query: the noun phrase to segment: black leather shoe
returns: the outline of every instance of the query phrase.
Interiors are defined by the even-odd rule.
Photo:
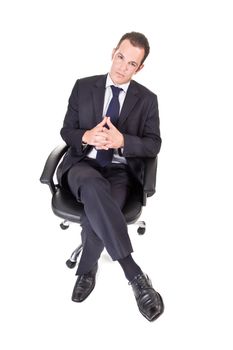
[[[75,284],[72,295],[72,301],[77,302],[81,302],[85,300],[89,295],[91,293],[95,286],[96,277],[96,273],[98,268],[98,265],[96,264],[91,271],[85,274],[81,275],[79,275]]]
[[[164,306],[162,298],[159,293],[154,290],[151,282],[148,276],[144,274],[138,274],[129,284],[132,286],[133,290],[139,310],[141,313],[147,320],[152,321],[156,320],[164,311]]]

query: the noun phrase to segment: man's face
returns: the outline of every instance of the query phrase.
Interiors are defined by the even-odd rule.
[[[133,75],[143,68],[142,61],[145,53],[144,48],[134,47],[127,38],[120,45],[118,49],[114,49],[112,55],[112,65],[109,73],[111,78],[115,84],[123,84],[128,82],[132,79]]]

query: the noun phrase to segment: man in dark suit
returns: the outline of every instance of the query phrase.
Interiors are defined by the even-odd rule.
[[[99,258],[104,247],[114,261],[118,261],[133,290],[140,312],[151,322],[162,314],[164,308],[161,296],[155,291],[149,278],[133,259],[131,254],[133,250],[127,230],[127,226],[121,210],[132,187],[136,182],[139,187],[143,177],[143,157],[156,157],[160,149],[161,143],[157,99],[156,95],[143,86],[132,80],[132,77],[142,69],[150,50],[148,41],[143,34],[134,32],[124,34],[112,54],[112,64],[108,74],[79,79],[74,86],[69,101],[68,108],[61,131],[61,136],[70,147],[60,167],[59,177],[61,181],[65,180],[76,199],[84,204],[84,213],[81,220],[83,249],[77,272],[78,277],[72,295],[72,300],[76,302],[83,302],[94,289]]]

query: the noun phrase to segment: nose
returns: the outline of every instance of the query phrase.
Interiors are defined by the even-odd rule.
[[[128,70],[128,64],[125,62],[121,62],[121,70],[124,72]]]

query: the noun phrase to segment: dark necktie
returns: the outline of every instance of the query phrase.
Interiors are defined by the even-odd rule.
[[[120,106],[119,101],[119,94],[122,89],[111,85],[112,93],[113,95],[108,107],[106,114],[107,117],[110,117],[111,122],[115,125],[116,125],[119,115]],[[103,167],[111,163],[113,155],[114,149],[109,149],[107,150],[98,150],[97,153],[96,159],[101,166]]]

